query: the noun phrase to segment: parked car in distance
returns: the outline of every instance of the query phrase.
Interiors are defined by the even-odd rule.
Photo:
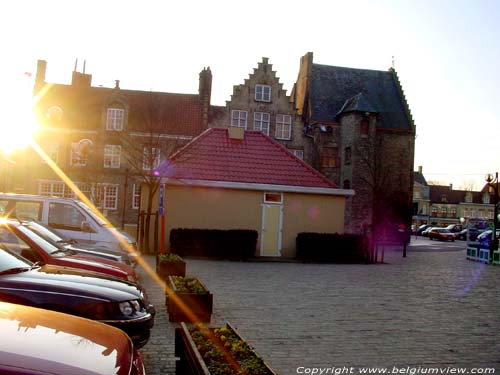
[[[444,228],[447,229],[453,233],[458,233],[464,229],[462,224],[451,224]]]
[[[419,226],[416,233],[417,235],[422,236],[422,233],[426,230],[432,228],[430,227],[434,227],[434,225],[430,224],[424,224],[420,226]]]
[[[429,231],[434,228],[438,228],[440,227],[436,227],[434,224],[434,226],[430,226],[423,231],[422,231],[421,235],[425,237],[428,237]]]
[[[41,266],[0,247],[0,301],[43,308],[86,318],[102,322],[120,329],[127,333],[137,348],[144,346],[149,339],[151,329],[154,323],[155,309],[148,301],[145,291],[138,285],[107,276],[101,273],[50,265]],[[8,338],[2,331],[0,340]]]
[[[466,228],[461,231],[457,234],[457,238],[461,240],[463,240],[476,241],[478,236],[485,231],[483,229],[471,228]]]
[[[444,228],[433,228],[428,232],[428,236],[430,240],[437,239],[437,240],[448,241],[455,241],[455,234],[449,231],[448,229]]]
[[[57,247],[67,249],[69,253],[73,253],[81,255],[86,255],[98,257],[130,265],[129,257],[125,256],[118,252],[109,250],[96,248],[91,246],[87,246],[83,244],[79,244],[76,240],[70,240],[65,238],[56,230],[42,223],[34,221],[23,221],[23,225]]]
[[[74,254],[62,247],[52,244],[44,239],[17,220],[0,220],[0,243],[5,248],[35,263],[57,265],[82,269],[99,272],[135,283],[139,283],[137,275],[133,268],[125,264],[96,257]]]
[[[66,375],[70,374],[79,375],[144,375],[144,368],[142,360],[130,339],[123,331],[105,324],[82,318],[38,308],[8,303],[0,302],[0,330],[2,334],[0,338],[0,373],[6,375],[22,374],[37,375]]]

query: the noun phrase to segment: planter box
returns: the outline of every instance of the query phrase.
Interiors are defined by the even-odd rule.
[[[166,306],[170,322],[210,322],[213,309],[213,296],[199,280],[198,281],[202,287],[203,291],[198,293],[182,291],[177,289],[172,276],[168,276],[168,281],[167,285],[171,290],[172,295],[166,294]],[[186,311],[187,308],[189,312]]]
[[[186,264],[184,260],[180,256],[176,255],[177,260],[167,260],[161,259],[161,255],[156,256],[156,271],[160,278],[167,282],[168,276],[172,275],[179,276],[185,276],[186,272]]]
[[[245,341],[229,323],[224,328],[228,330],[237,337],[239,344],[233,344],[237,348],[247,348],[243,351],[239,350],[236,355],[232,345],[227,345],[214,334],[219,328],[201,328],[207,330],[207,335],[203,337],[204,342],[208,343],[209,348],[215,347],[220,349],[224,354],[220,356],[225,359],[218,368],[224,370],[217,372],[229,375],[235,374],[242,375],[278,375],[271,367],[264,362],[256,352],[247,345]],[[210,363],[205,361],[203,357],[203,345],[197,345],[187,325],[182,322],[180,328],[176,328],[175,333],[175,356],[178,358],[176,362],[176,375],[211,375],[210,368]],[[241,359],[241,353],[245,353],[244,358],[254,358],[259,366],[252,369],[242,370],[242,367],[237,368]]]

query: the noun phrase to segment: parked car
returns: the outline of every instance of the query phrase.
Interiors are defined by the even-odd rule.
[[[439,228],[434,225],[432,226],[430,226],[423,231],[422,231],[421,235],[425,237],[428,237],[429,231],[432,229],[437,228]]]
[[[82,243],[107,249],[121,252],[125,255],[130,257],[133,264],[137,253],[137,245],[134,239],[125,232],[119,230],[111,225],[100,213],[93,210],[81,200],[26,194],[0,193],[0,215],[25,220],[35,220],[40,221],[60,231],[64,237],[76,240]]]
[[[2,220],[0,223],[0,243],[7,249],[35,263],[57,265],[78,268],[102,273],[136,283],[139,283],[137,275],[133,268],[125,264],[96,257],[74,254],[62,247],[56,246],[48,242],[17,220]]]
[[[88,246],[78,243],[78,241],[64,238],[58,231],[42,223],[34,221],[24,221],[22,224],[55,246],[68,250],[69,253],[83,255],[88,255],[123,263],[130,265],[129,257],[125,256],[119,252]]]
[[[39,375],[66,375],[70,374],[79,375],[141,375],[145,374],[142,360],[130,339],[123,331],[105,324],[82,318],[38,308],[8,303],[0,302],[0,331],[2,335],[0,339],[0,373],[8,375],[20,374]]]
[[[459,232],[457,236],[458,239],[463,240],[476,241],[478,236],[485,231],[483,229],[471,228],[466,228]]]
[[[455,234],[445,228],[433,228],[428,232],[428,236],[430,240],[437,239],[437,240],[448,241],[455,241]]]
[[[462,224],[451,224],[446,227],[444,227],[450,231],[450,232],[454,233],[458,233],[464,229]]]
[[[419,226],[416,233],[417,235],[422,236],[422,233],[426,230],[431,228],[435,226],[434,225],[428,224],[424,224],[420,226]]]
[[[42,308],[78,316],[102,322],[121,329],[127,333],[138,349],[144,346],[149,339],[154,322],[155,308],[148,301],[145,291],[138,285],[107,276],[101,273],[51,265],[45,265],[41,266],[5,249],[0,246],[0,301]],[[1,339],[6,337],[2,330]]]

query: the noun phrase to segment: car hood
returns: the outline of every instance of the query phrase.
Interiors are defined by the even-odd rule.
[[[137,283],[139,282],[135,270],[130,266],[123,263],[112,260],[106,259],[101,257],[84,254],[77,254],[69,256],[65,259],[77,260],[81,265],[81,262],[91,262],[96,263],[101,266],[108,268],[108,267],[116,272],[116,275],[121,278],[122,277],[131,276],[131,278],[126,278],[130,281]],[[121,271],[123,275],[119,275]],[[97,270],[98,272],[102,271]]]
[[[126,270],[121,268],[118,263],[112,262],[105,262],[107,260],[96,257],[81,255],[67,255],[56,259],[60,265],[67,267],[72,267],[82,269],[90,270],[95,272],[99,272],[111,275],[117,277],[126,279],[128,274]]]
[[[46,265],[28,271],[12,274],[0,275],[0,289],[19,288],[26,290],[59,293],[65,293],[69,295],[109,302],[120,302],[144,298],[144,294],[140,287],[135,284],[117,279],[106,275],[95,272],[51,265]]]
[[[0,370],[4,368],[22,370],[31,369],[50,374],[128,374],[130,369],[133,355],[133,348],[129,338],[123,331],[107,325],[93,321],[51,311],[0,302],[0,330],[5,340],[0,340]]]

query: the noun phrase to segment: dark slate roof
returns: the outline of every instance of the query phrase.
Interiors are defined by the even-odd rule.
[[[360,93],[347,100],[346,101],[341,109],[338,114],[350,112],[363,112],[378,113],[375,107],[371,104],[364,93]]]
[[[423,174],[419,172],[415,171],[414,172],[414,181],[419,184],[424,186],[428,186],[427,182]]]
[[[441,203],[454,204],[465,203],[465,199],[467,192],[466,190],[453,190],[450,186],[436,185],[429,185],[430,194],[430,198],[431,202],[436,203]],[[483,204],[483,192],[479,191],[472,191],[472,203],[479,204]],[[446,201],[444,203],[442,199],[444,197],[446,197]],[[492,198],[490,198],[490,202],[494,202]]]
[[[207,130],[187,144],[159,166],[157,170],[160,176],[182,180],[196,180],[261,184],[324,188],[336,188],[338,187],[316,170],[295,156],[283,146],[268,136],[259,131],[244,131],[244,139],[230,139],[227,128],[212,128]]]
[[[359,69],[313,64],[312,69],[311,97],[312,113],[312,121],[325,121],[332,122],[337,120],[336,116],[350,99],[349,109],[369,109],[369,112],[377,112],[380,116],[380,128],[395,130],[413,131],[413,123],[395,73],[394,71],[382,71]],[[357,101],[353,98],[361,94]]]

